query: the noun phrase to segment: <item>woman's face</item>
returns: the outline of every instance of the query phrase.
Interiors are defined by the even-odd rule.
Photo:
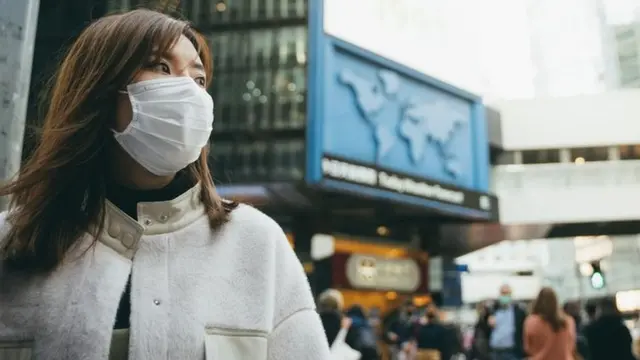
[[[196,49],[191,42],[185,36],[181,36],[169,53],[164,56],[159,58],[149,59],[149,62],[143,66],[141,71],[134,78],[134,83],[142,81],[166,77],[190,77],[199,85],[205,89],[207,79],[204,67]],[[124,131],[130,123],[132,116],[132,108],[127,94],[121,94],[118,99],[117,110],[117,116],[114,128],[115,131],[120,132]]]

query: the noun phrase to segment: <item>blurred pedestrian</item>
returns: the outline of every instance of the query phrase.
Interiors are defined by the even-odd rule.
[[[379,353],[377,343],[377,337],[375,331],[371,326],[361,306],[359,305],[354,305],[347,311],[346,316],[351,319],[351,327],[350,332],[352,332],[356,342],[354,349],[358,350],[362,355],[362,360],[377,360],[379,357]]]
[[[500,289],[500,294],[495,308],[487,320],[490,329],[489,338],[489,343],[493,360],[514,360],[521,359],[525,356],[523,346],[523,327],[526,316],[525,311],[517,304],[513,302],[511,286],[507,285],[503,285]]]
[[[384,332],[384,339],[389,346],[390,353],[392,360],[396,360],[398,354],[404,346],[405,342],[413,341],[415,336],[413,323],[416,313],[416,308],[412,301],[407,301],[392,314],[387,319]]]
[[[489,335],[491,332],[491,328],[488,322],[488,319],[490,315],[490,311],[489,307],[485,302],[481,302],[476,306],[477,317],[477,321],[474,327],[473,336],[469,360],[490,360]]]
[[[593,301],[589,301],[585,306],[585,312],[587,316],[586,320],[584,325],[587,325],[595,321],[596,319],[597,308],[597,304]]]
[[[563,307],[564,312],[568,315],[572,317],[576,326],[576,356],[577,360],[590,360],[590,353],[587,339],[584,333],[584,327],[582,326],[583,322],[579,303],[575,302],[566,302]]]
[[[200,360],[205,358],[272,359],[328,359],[329,349],[304,271],[279,225],[254,208],[224,200],[216,193],[209,167],[209,143],[213,122],[213,100],[206,90],[212,81],[212,57],[204,37],[187,23],[153,11],[140,9],[99,19],[84,29],[66,53],[52,86],[38,146],[16,176],[0,188],[0,196],[11,196],[10,212],[0,215],[0,353],[8,351],[7,342],[18,333],[23,341],[12,345],[34,352],[32,358],[54,360],[152,359]]]
[[[624,323],[615,303],[612,299],[607,298],[598,303],[596,319],[586,327],[585,332],[590,351],[591,360],[631,360],[635,358],[632,352],[632,338],[629,330]]]
[[[440,322],[438,309],[433,305],[427,306],[426,316],[419,326],[416,334],[417,352],[417,360],[435,360],[448,359],[452,353],[450,346],[451,342],[448,336],[448,331],[444,325]]]
[[[318,296],[317,305],[320,316],[328,343],[333,344],[341,328],[346,323],[343,322],[344,314],[343,315],[344,301],[343,296],[341,292],[335,289],[327,289]],[[345,343],[354,349],[357,344],[357,340],[356,335],[353,331],[348,331],[345,336]],[[351,327],[351,321],[349,321],[349,330]]]
[[[529,360],[575,360],[576,334],[575,323],[572,317],[564,313],[560,307],[555,292],[550,288],[546,287],[541,289],[533,305],[531,314],[526,319],[524,326],[524,347]]]

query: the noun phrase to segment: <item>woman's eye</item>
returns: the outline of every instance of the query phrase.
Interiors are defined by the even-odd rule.
[[[194,79],[197,84],[203,87],[207,86],[206,85],[206,81],[204,77],[199,77],[195,79]]]
[[[168,65],[163,63],[157,63],[151,65],[152,70],[155,71],[168,74],[170,73],[170,69]]]

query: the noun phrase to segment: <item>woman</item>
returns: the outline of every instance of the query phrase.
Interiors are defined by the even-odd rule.
[[[546,287],[541,289],[536,299],[533,304],[532,313],[526,319],[524,325],[524,336],[523,340],[525,351],[529,356],[529,360],[573,360],[576,340],[576,333],[575,324],[572,318],[564,313],[560,308],[556,294],[551,288]]]
[[[303,269],[278,224],[254,208],[222,200],[216,193],[207,163],[207,146],[213,123],[213,103],[205,88],[210,85],[212,64],[209,50],[202,37],[185,23],[146,9],[102,18],[89,26],[72,45],[60,67],[50,95],[50,101],[39,146],[14,180],[0,189],[0,195],[13,196],[9,212],[2,215],[0,290],[0,354],[32,351],[34,358],[47,360],[160,359],[328,359],[329,350]]]

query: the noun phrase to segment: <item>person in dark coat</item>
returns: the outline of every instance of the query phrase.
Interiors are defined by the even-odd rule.
[[[427,308],[426,317],[418,326],[416,333],[416,339],[418,351],[418,358],[429,358],[434,356],[429,354],[435,352],[439,353],[439,357],[442,359],[449,359],[452,354],[452,349],[450,335],[450,331],[439,321],[438,310],[432,305]]]
[[[598,307],[597,318],[586,327],[585,332],[589,346],[591,360],[634,360],[635,358],[632,352],[632,338],[629,329],[624,325],[622,317],[618,311],[613,299],[606,299],[601,301]]]
[[[415,335],[412,320],[415,316],[416,309],[412,302],[407,301],[404,305],[391,312],[386,318],[383,323],[383,340],[389,345],[391,354],[391,359],[395,360],[404,344],[413,340]]]
[[[333,344],[342,326],[342,322],[343,316],[342,312],[343,308],[343,296],[338,290],[328,289],[319,295],[317,302],[318,310],[327,338],[329,345]],[[350,328],[346,336],[345,341],[351,348],[356,349],[357,343],[357,333]]]
[[[377,337],[375,331],[369,322],[361,306],[357,305],[354,305],[347,311],[346,316],[350,318],[352,322],[348,335],[351,334],[355,342],[353,348],[361,353],[361,360],[377,360],[379,357],[377,342]]]
[[[488,318],[490,311],[489,307],[484,303],[480,303],[477,308],[478,316],[478,320],[474,326],[473,341],[468,358],[476,360],[490,360],[489,339],[489,335],[491,331],[491,327],[488,323]]]
[[[526,356],[523,345],[523,329],[526,313],[518,304],[513,301],[511,287],[507,285],[503,285],[500,289],[500,294],[496,306],[488,317],[487,322],[491,328],[488,336],[493,359],[504,360],[515,360],[524,358]]]
[[[587,339],[584,333],[584,328],[582,325],[582,317],[580,313],[580,307],[578,303],[574,302],[568,302],[563,305],[563,310],[565,313],[573,318],[576,326],[576,352],[580,356],[582,360],[590,360],[591,358]]]

